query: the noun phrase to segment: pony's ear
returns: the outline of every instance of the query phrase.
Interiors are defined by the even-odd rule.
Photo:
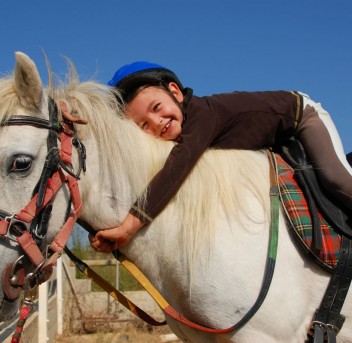
[[[16,92],[19,98],[22,105],[27,106],[33,109],[39,109],[41,105],[42,99],[43,94],[42,83],[39,73],[35,64],[28,56],[20,52],[15,53],[16,60],[16,64],[14,74],[14,84]]]

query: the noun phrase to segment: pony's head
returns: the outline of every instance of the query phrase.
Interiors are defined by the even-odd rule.
[[[9,320],[17,311],[18,298],[25,285],[29,290],[49,277],[54,258],[49,264],[48,259],[56,254],[58,256],[62,247],[48,248],[56,233],[60,229],[71,210],[71,194],[67,186],[67,179],[61,167],[61,163],[67,169],[71,168],[70,163],[63,162],[60,140],[62,129],[56,106],[48,91],[44,89],[37,69],[33,61],[19,51],[16,55],[16,66],[12,76],[0,79],[0,175],[0,257],[2,262],[0,266],[1,283],[0,288],[0,321]],[[62,240],[58,239],[58,245],[63,245]],[[69,171],[73,178],[75,180],[74,172]],[[54,254],[48,250],[56,250]],[[48,230],[49,225],[52,230]]]
[[[49,68],[49,88],[43,88],[42,81],[34,63],[27,55],[17,52],[16,63],[13,75],[0,79],[0,188],[2,195],[0,202],[0,257],[2,261],[0,268],[0,321],[9,320],[18,310],[18,298],[23,288],[30,288],[44,281],[50,273],[50,268],[60,254],[70,233],[67,227],[72,227],[79,214],[84,213],[84,218],[94,223],[98,220],[103,227],[116,222],[124,215],[136,194],[140,194],[153,172],[143,167],[152,157],[137,154],[131,159],[131,151],[135,150],[135,145],[143,145],[146,141],[153,142],[152,137],[148,137],[131,121],[124,118],[117,99],[119,95],[110,87],[93,82],[80,83],[73,65],[71,64],[68,84],[62,84],[54,89],[51,73]],[[81,139],[86,143],[90,154],[96,156],[96,160],[84,175],[85,182],[80,192],[76,182],[85,166],[85,149]],[[91,204],[88,198],[91,193],[107,195],[111,207]],[[138,179],[132,176],[127,180],[122,177],[115,177],[123,170],[140,170]],[[81,211],[80,193],[84,194],[86,200],[86,211]],[[154,158],[160,162],[160,151],[155,150]],[[109,161],[116,161],[116,168],[109,168]],[[89,129],[81,125],[89,121]],[[116,208],[123,209],[120,217]],[[119,194],[113,193],[119,189]],[[154,168],[155,172],[160,166]]]

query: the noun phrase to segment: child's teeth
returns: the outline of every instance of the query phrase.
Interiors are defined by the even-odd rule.
[[[167,130],[171,123],[172,122],[168,122],[162,131],[163,134],[166,130]]]

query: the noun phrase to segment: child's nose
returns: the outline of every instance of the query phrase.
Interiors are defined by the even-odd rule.
[[[153,125],[156,130],[159,129],[162,123],[162,118],[158,117],[154,117],[153,120]]]

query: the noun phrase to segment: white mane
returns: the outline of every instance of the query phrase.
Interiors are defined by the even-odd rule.
[[[140,268],[170,304],[188,318],[209,327],[222,328],[230,326],[242,318],[255,301],[262,286],[263,272],[267,263],[270,219],[268,161],[264,152],[208,149],[198,162],[175,197],[147,229],[140,230],[133,241],[120,251]],[[125,118],[116,100],[117,94],[110,88],[95,82],[79,82],[73,65],[67,82],[55,85],[49,68],[49,86],[43,91],[41,78],[33,61],[23,53],[17,52],[14,77],[0,78],[0,123],[15,114],[47,117],[48,95],[58,103],[65,102],[73,116],[88,119],[89,125],[77,124],[77,134],[87,149],[87,169],[79,183],[83,204],[82,219],[87,220],[96,230],[119,224],[132,204],[143,192],[149,181],[162,167],[174,143],[157,140],[145,134],[131,121]],[[168,324],[183,342],[252,342],[256,340],[266,343],[274,341],[295,343],[305,341],[307,330],[329,282],[329,275],[314,265],[293,243],[282,211],[280,211],[276,268],[270,289],[263,305],[250,322],[239,330],[223,335],[204,333],[187,327],[168,317]],[[1,142],[1,208],[15,210],[24,206],[41,174],[46,155],[46,131],[31,127],[13,127],[2,127]],[[66,215],[70,196],[67,187],[62,187],[55,198],[50,223],[50,234],[58,231]],[[0,320],[9,320],[18,310],[18,299],[8,299],[0,286]],[[8,262],[14,263],[23,252],[4,239],[0,253],[4,261],[0,266],[2,274]],[[343,309],[347,319],[337,341],[350,341],[352,328],[348,314],[352,312],[351,297],[347,297]],[[17,175],[8,170],[14,166],[16,157],[24,153],[32,163],[31,170]],[[76,166],[77,153],[73,157]]]
[[[174,143],[157,140],[141,131],[132,121],[124,117],[123,113],[116,100],[117,95],[111,88],[95,82],[78,83],[78,77],[74,76],[69,84],[56,91],[55,97],[57,101],[66,101],[73,115],[86,119],[90,123],[85,127],[80,125],[77,132],[83,141],[89,134],[93,134],[98,142],[101,150],[99,163],[101,167],[100,183],[108,180],[114,193],[123,188],[120,182],[127,182],[119,177],[119,171],[124,170],[123,174],[127,176],[134,198],[132,202],[142,193],[150,180],[162,167]],[[186,180],[175,198],[172,202],[177,212],[183,215],[178,221],[182,222],[184,249],[191,259],[197,247],[209,247],[213,233],[214,222],[221,210],[226,218],[230,219],[246,211],[252,204],[245,202],[249,191],[254,194],[263,207],[263,213],[269,213],[267,201],[269,189],[267,183],[267,175],[263,173],[263,154],[256,152],[228,150],[214,150],[210,149],[204,155]],[[263,222],[269,219],[260,214],[258,218],[249,218],[257,222]],[[167,226],[167,221],[162,221],[160,225]],[[170,211],[169,205],[164,211]]]

